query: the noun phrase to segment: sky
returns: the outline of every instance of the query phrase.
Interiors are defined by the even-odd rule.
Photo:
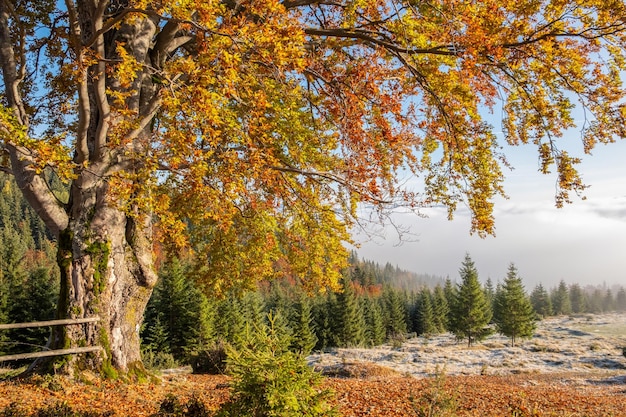
[[[585,191],[586,201],[572,195],[573,203],[557,210],[554,200],[556,176],[539,174],[536,148],[530,146],[504,149],[515,170],[505,172],[506,179],[504,186],[509,199],[497,199],[495,205],[496,237],[481,238],[476,234],[470,235],[470,213],[462,206],[453,220],[448,222],[446,209],[435,208],[423,210],[429,218],[420,218],[414,215],[398,213],[394,214],[394,221],[409,227],[415,236],[399,245],[397,235],[390,226],[385,229],[385,237],[368,240],[361,236],[355,236],[360,245],[357,251],[360,257],[383,264],[387,262],[406,270],[446,277],[459,281],[459,269],[466,253],[473,259],[483,282],[489,277],[495,284],[505,278],[510,262],[514,263],[528,291],[540,282],[549,289],[562,281],[584,285],[626,285],[626,140],[607,145],[598,145],[591,156],[586,156],[579,167],[584,183],[591,186]]]

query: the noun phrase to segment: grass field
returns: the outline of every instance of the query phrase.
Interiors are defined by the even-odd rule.
[[[622,323],[603,323],[591,324],[587,325],[583,324],[575,326],[578,330],[588,333],[606,336],[621,337],[626,338],[626,322]]]

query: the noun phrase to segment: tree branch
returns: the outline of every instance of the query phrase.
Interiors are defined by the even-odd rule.
[[[89,159],[88,136],[88,131],[90,123],[90,118],[91,108],[89,100],[87,76],[86,70],[84,69],[77,89],[78,97],[78,123],[76,135],[76,144],[75,163],[81,164]],[[73,1],[65,1],[69,16],[70,34],[70,42],[79,60],[81,60],[83,56],[81,41],[81,29],[77,11],[74,5]]]
[[[460,53],[451,45],[443,45],[430,48],[423,48],[407,47],[388,41],[380,39],[375,37],[373,32],[353,29],[345,29],[339,28],[329,29],[307,28],[303,30],[307,35],[316,36],[335,37],[349,39],[357,39],[383,47],[388,50],[397,53],[401,53],[411,55],[422,54],[426,54],[456,56]]]
[[[379,204],[390,204],[391,201],[381,199],[373,195],[365,189],[365,187],[361,185],[355,184],[344,178],[338,175],[328,172],[306,170],[287,166],[268,166],[268,168],[281,172],[297,174],[307,177],[315,177],[325,179],[331,181],[347,188],[363,196],[370,201]]]
[[[6,147],[10,154],[11,166],[16,182],[24,196],[31,206],[43,220],[46,225],[55,236],[58,236],[61,231],[67,228],[69,222],[69,218],[63,206],[58,201],[56,197],[50,190],[47,183],[42,175],[38,174],[33,166],[33,159],[26,149],[14,145],[10,143],[6,143]]]

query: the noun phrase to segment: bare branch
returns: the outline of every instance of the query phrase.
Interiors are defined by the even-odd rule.
[[[352,182],[338,175],[329,172],[305,170],[293,167],[283,166],[268,166],[268,168],[281,172],[298,174],[307,177],[315,177],[331,181],[341,185],[363,196],[371,202],[379,204],[390,204],[391,201],[381,199],[373,195],[369,192],[367,192],[366,187]]]

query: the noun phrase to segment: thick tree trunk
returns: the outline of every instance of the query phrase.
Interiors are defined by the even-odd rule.
[[[144,370],[141,363],[139,333],[146,305],[156,282],[156,275],[152,268],[151,235],[149,224],[139,224],[137,220],[108,202],[107,185],[95,180],[90,184],[83,179],[74,184],[77,192],[73,193],[69,226],[59,235],[58,261],[61,272],[61,287],[57,318],[101,317],[99,322],[55,327],[49,345],[55,349],[86,346],[102,346],[102,353],[91,353],[44,360],[35,363],[32,369],[39,372],[52,371],[72,374],[78,369],[99,370],[104,376],[113,376],[120,372],[125,373]]]

